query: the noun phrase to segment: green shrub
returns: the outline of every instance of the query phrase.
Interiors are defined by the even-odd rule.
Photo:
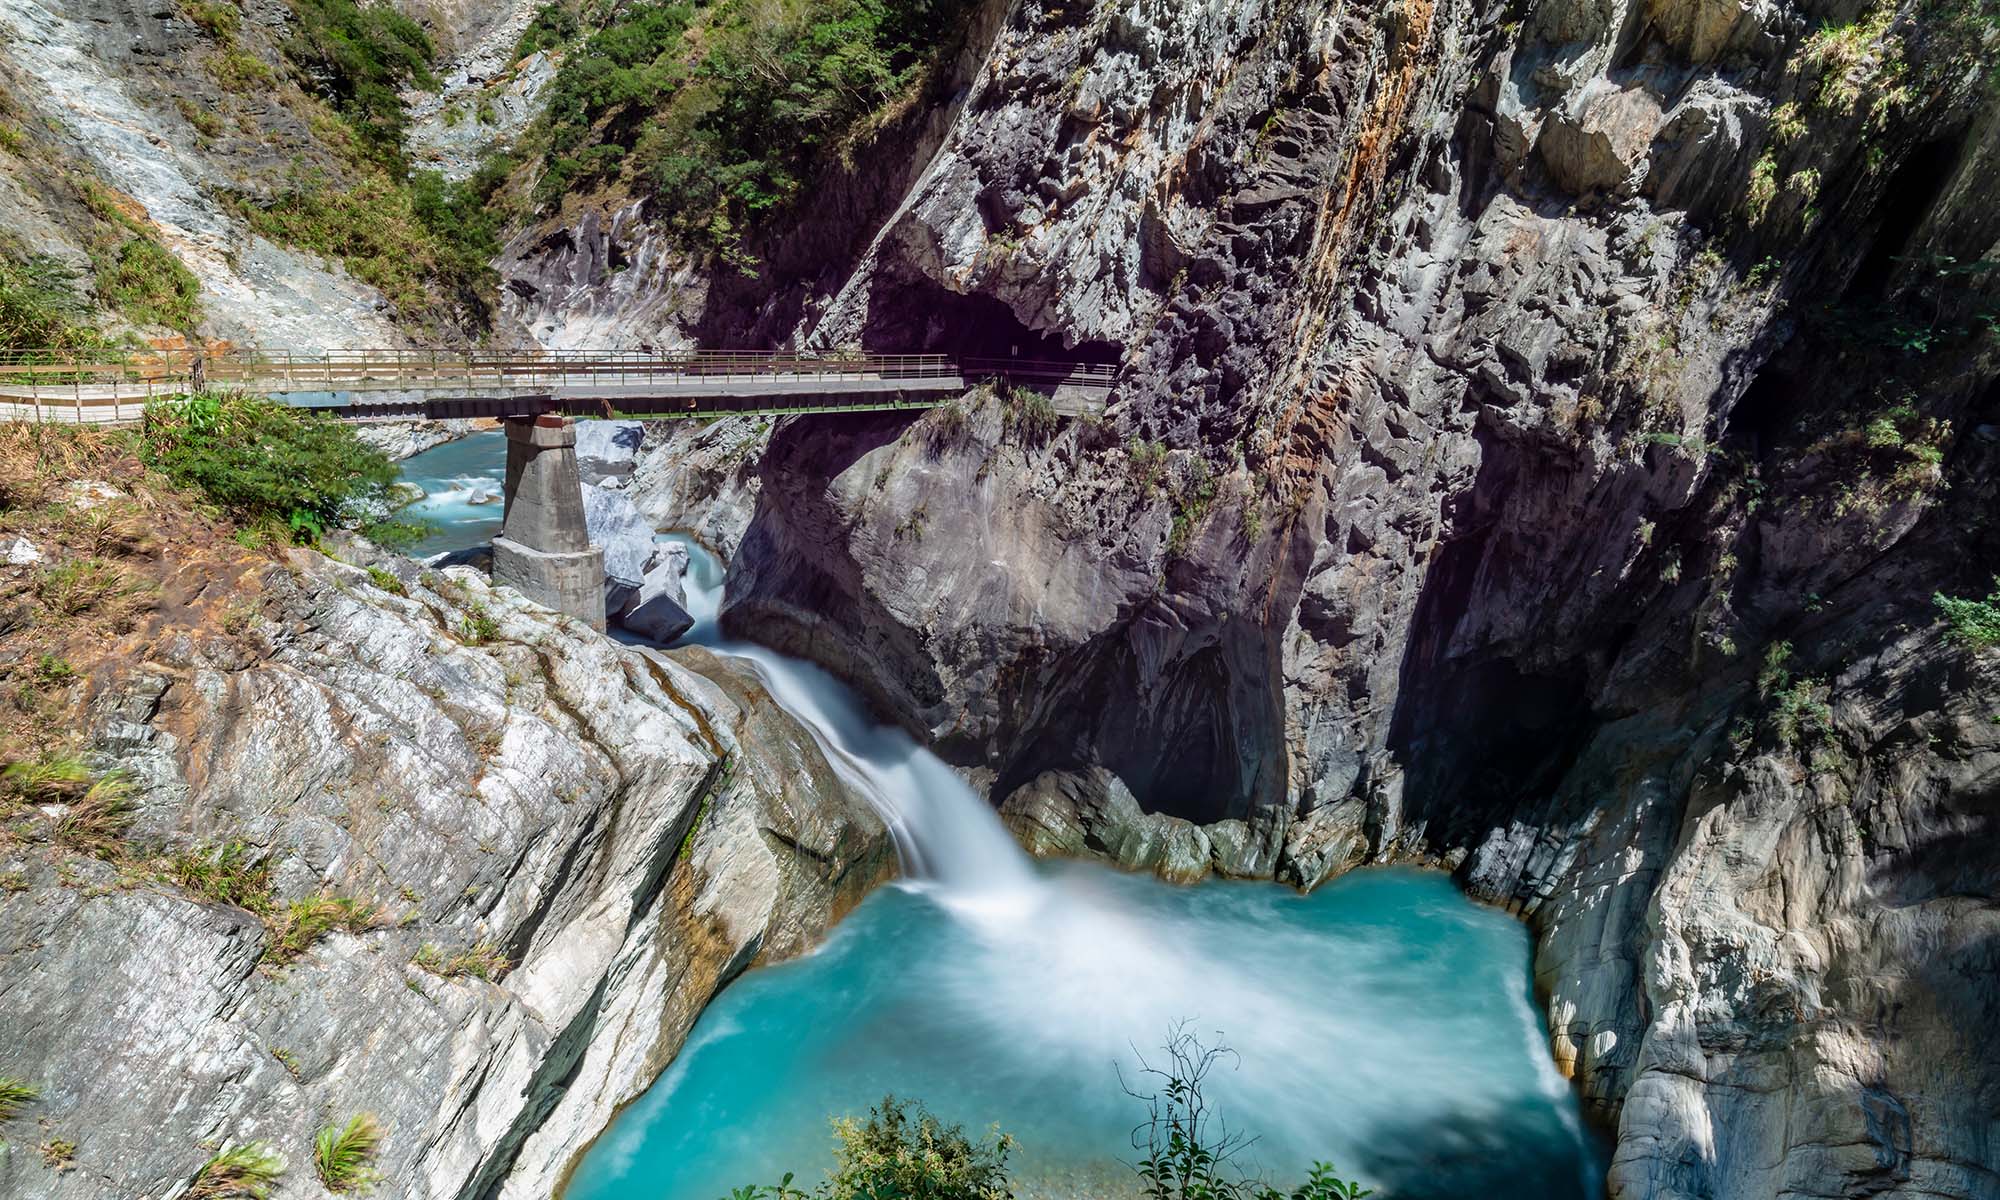
[[[543,5],[523,32],[516,45],[514,56],[516,62],[538,52],[561,48],[577,37],[582,30],[578,15],[570,5],[557,0]]]
[[[201,320],[200,284],[173,253],[148,236],[136,236],[124,242],[117,250],[96,256],[96,286],[101,298],[138,325],[163,327],[183,332],[192,332]]]
[[[863,1119],[841,1118],[834,1121],[835,1164],[828,1178],[810,1193],[793,1188],[789,1174],[775,1187],[744,1187],[733,1191],[731,1200],[800,1200],[808,1196],[823,1200],[1012,1200],[1005,1162],[1015,1143],[1010,1136],[997,1133],[975,1144],[958,1125],[946,1126],[921,1106],[888,1096]]]
[[[549,155],[537,196],[546,205],[587,184],[626,175],[652,188],[685,237],[732,255],[743,230],[796,202],[829,152],[862,134],[872,117],[912,91],[957,43],[971,0],[799,0],[779,6],[755,0],[720,0],[698,15],[693,3],[655,1],[628,5],[567,55],[548,91],[549,105],[538,129]]]
[[[289,0],[297,22],[296,32],[283,46],[284,54],[338,111],[370,155],[395,172],[402,170],[401,152],[408,118],[399,93],[411,86],[434,90],[439,84],[430,67],[436,49],[418,24],[391,4],[362,4],[354,0]]]
[[[1134,485],[1142,492],[1150,492],[1158,482],[1164,467],[1167,449],[1163,442],[1135,438],[1128,441],[1126,448],[1129,475]]]
[[[243,842],[231,841],[220,845],[195,847],[178,852],[170,859],[164,872],[167,878],[192,894],[210,902],[231,905],[261,915],[273,912],[274,895],[269,860]]]
[[[366,570],[371,583],[381,590],[394,595],[405,595],[408,591],[400,579],[385,569],[375,566],[369,566]]]
[[[1016,386],[1009,389],[1004,398],[1003,421],[1007,428],[1016,432],[1025,442],[1042,443],[1054,434],[1060,422],[1051,395],[1034,389]]]
[[[2000,645],[2000,577],[1995,577],[1994,592],[1984,599],[1962,599],[1946,596],[1940,593],[1934,595],[1934,602],[1950,625],[1952,636],[1965,645],[1975,648],[1985,648]]]
[[[274,1149],[262,1142],[253,1142],[226,1150],[209,1160],[196,1175],[188,1191],[183,1194],[184,1200],[265,1200],[286,1171],[286,1162]]]
[[[344,1193],[369,1190],[377,1176],[373,1164],[384,1137],[379,1121],[371,1114],[361,1112],[339,1127],[331,1126],[321,1129],[315,1139],[314,1163],[320,1179],[329,1191]]]
[[[493,157],[467,181],[452,183],[435,171],[418,172],[404,182],[381,170],[368,173],[344,188],[316,171],[301,171],[274,197],[258,200],[237,193],[227,200],[252,229],[268,238],[339,262],[354,276],[380,291],[404,322],[433,325],[441,308],[460,308],[482,322],[489,316],[499,278],[489,265],[499,250],[500,215],[490,206],[511,165],[511,160]]]
[[[181,7],[185,16],[211,37],[223,41],[233,38],[240,29],[241,19],[240,9],[230,0],[186,0]]]
[[[462,621],[460,628],[460,638],[469,645],[477,646],[486,644],[497,639],[501,633],[499,623],[483,605],[474,603]]]
[[[330,528],[364,525],[383,517],[396,506],[397,468],[386,456],[359,441],[352,428],[333,418],[305,412],[263,398],[212,393],[148,405],[140,434],[140,457],[180,486],[194,488],[238,520],[252,525],[271,521],[288,527],[307,540]]]
[[[0,253],[0,350],[41,349],[79,351],[101,349],[108,343],[90,321],[90,306],[76,293],[76,274],[59,260],[48,256],[34,256],[21,261]]]

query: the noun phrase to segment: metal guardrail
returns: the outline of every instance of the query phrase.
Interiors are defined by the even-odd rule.
[[[1059,386],[1109,389],[1116,381],[1116,367],[1044,360],[959,359],[944,354],[868,354],[722,350],[660,352],[585,350],[462,352],[396,349],[301,352],[230,348],[80,352],[47,350],[0,351],[0,405],[62,410],[56,419],[124,419],[124,409],[202,386],[224,386],[271,393],[396,391],[547,392],[568,388],[633,389],[703,386],[704,382],[764,377],[785,381],[791,391],[805,383],[838,393],[843,382],[877,391],[885,381],[944,383],[997,376]],[[111,413],[86,415],[86,410],[105,408]]]

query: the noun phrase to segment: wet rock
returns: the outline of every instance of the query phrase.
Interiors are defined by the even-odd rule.
[[[663,545],[659,561],[647,572],[643,582],[624,610],[617,614],[616,620],[622,627],[660,643],[670,643],[692,628],[695,620],[686,610],[683,580],[690,561],[686,548],[676,543]]]

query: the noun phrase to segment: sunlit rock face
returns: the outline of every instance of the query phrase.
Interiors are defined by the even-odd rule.
[[[1992,102],[1944,37],[1875,47],[1933,85],[1912,100],[1871,98],[1873,66],[1836,56],[1814,31],[1851,14],[1732,4],[1546,4],[1503,17],[1444,2],[1373,8],[1223,4],[1010,7],[931,155],[842,279],[780,304],[798,343],[1118,361],[1122,382],[1105,418],[1032,429],[1009,396],[976,393],[926,418],[794,421],[771,433],[732,567],[725,623],[832,666],[975,778],[1033,846],[1105,855],[1179,878],[1209,870],[1314,884],[1360,861],[1432,860],[1531,919],[1559,1056],[1620,1141],[1611,1181],[1620,1196],[1975,1190],[1996,1164],[1980,1133],[2000,1065],[1963,1043],[1994,1011],[1987,919],[1997,859],[1973,837],[1992,812],[1994,655],[1949,638],[1931,596],[1986,594],[1993,568],[1993,376],[1973,312],[1991,300],[1984,280],[1959,292],[1937,264],[1982,258],[2000,230],[1981,189],[1993,166]],[[705,467],[638,502],[698,520],[747,507],[754,489]],[[1898,310],[1938,336],[1922,353],[1891,350],[1843,314]]]
[[[267,926],[242,909],[202,903],[167,886],[122,884],[115,868],[85,859],[86,880],[66,880],[28,846],[0,846],[0,865],[16,884],[0,900],[10,1073],[44,1084],[37,1110],[91,1169],[52,1172],[29,1152],[0,1158],[0,1192],[60,1200],[172,1194],[226,1141],[280,1146],[294,1165],[273,1196],[319,1194],[301,1148],[332,1115],[374,1112],[388,1132],[376,1166],[401,1195],[545,1197],[618,1108],[650,1085],[710,996],[751,963],[798,954],[895,864],[883,826],[752,678],[710,655],[685,660],[624,647],[528,604],[463,567],[436,574],[356,545],[344,549],[400,582],[395,596],[360,569],[302,551],[220,596],[206,582],[171,585],[172,612],[223,621],[168,619],[145,654],[91,705],[93,745],[133,774],[141,807],[136,837],[194,843],[234,839],[270,861],[281,896],[345,896],[375,906],[369,929],[329,934],[288,966],[272,961]],[[488,946],[512,968],[494,978],[440,975],[422,962]],[[495,622],[491,635],[467,645],[465,622],[477,611]]]

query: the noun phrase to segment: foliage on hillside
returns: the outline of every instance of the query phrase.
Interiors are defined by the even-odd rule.
[[[728,252],[748,226],[795,203],[833,152],[864,135],[870,121],[919,88],[959,37],[970,0],[722,0],[703,6],[683,0],[654,0],[621,9],[566,56],[548,94],[549,106],[536,134],[548,161],[537,188],[537,200],[550,206],[572,191],[621,179],[638,191],[655,193],[660,207],[692,240]],[[557,8],[536,21],[545,33],[565,26]]]
[[[489,202],[504,180],[509,161],[495,158],[466,182],[449,182],[438,172],[419,172],[402,182],[381,171],[367,171],[354,184],[342,186],[320,172],[302,171],[277,195],[261,202],[240,194],[230,197],[233,207],[255,231],[273,240],[305,249],[341,263],[352,275],[381,291],[403,322],[425,329],[440,324],[440,304],[470,315],[476,324],[487,321],[498,278],[489,264],[499,251],[500,215]]]
[[[413,87],[433,89],[439,85],[431,69],[435,48],[419,25],[390,4],[362,5],[355,0],[290,0],[297,30],[283,44],[284,53],[351,126],[371,157],[400,175],[407,116],[398,92]]]
[[[42,349],[65,350],[86,350],[103,346],[105,339],[95,326],[90,306],[76,291],[76,273],[54,258],[43,256],[16,257],[0,251],[0,350]]]

